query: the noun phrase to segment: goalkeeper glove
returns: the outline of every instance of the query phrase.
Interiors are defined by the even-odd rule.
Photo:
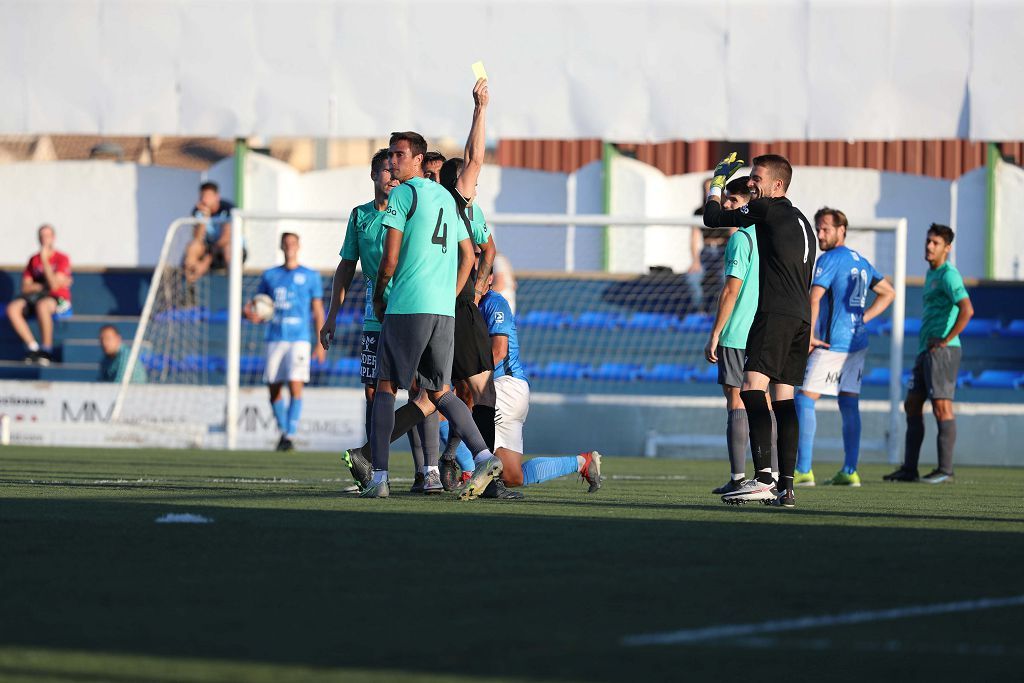
[[[708,196],[714,196],[721,197],[724,188],[729,179],[734,175],[737,170],[743,166],[744,161],[736,159],[736,152],[732,152],[720,162],[715,168],[710,190]]]

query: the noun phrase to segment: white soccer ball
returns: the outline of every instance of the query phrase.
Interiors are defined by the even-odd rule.
[[[273,299],[267,294],[261,293],[254,296],[250,303],[251,309],[258,318],[264,322],[270,321],[274,317],[275,307]]]

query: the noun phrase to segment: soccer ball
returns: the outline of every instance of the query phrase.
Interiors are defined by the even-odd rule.
[[[269,321],[274,317],[275,307],[273,299],[267,294],[261,293],[254,296],[250,303],[251,309],[260,320],[265,322]]]

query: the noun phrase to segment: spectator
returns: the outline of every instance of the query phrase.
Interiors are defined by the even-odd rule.
[[[735,228],[719,228],[692,227],[691,232],[691,265],[687,272],[687,280],[693,294],[693,310],[705,313],[713,313],[717,305],[718,295],[724,284],[725,257],[725,247]],[[704,180],[704,199],[710,189],[711,178]],[[703,204],[694,213],[695,217],[703,214]]]
[[[38,229],[39,252],[31,257],[23,273],[20,295],[7,305],[7,315],[14,330],[27,346],[25,362],[48,366],[53,358],[53,320],[68,317],[72,312],[70,287],[72,283],[70,261],[67,255],[54,249],[55,230],[51,225],[45,224]],[[37,342],[26,320],[27,316],[34,314],[37,319],[41,336],[41,345]]]
[[[501,294],[506,300],[513,314],[516,312],[516,291],[517,285],[515,277],[514,270],[510,261],[503,253],[499,252],[495,257],[492,270],[493,276],[493,282],[491,286],[491,290]]]
[[[106,382],[121,382],[128,364],[131,349],[122,343],[122,337],[116,327],[108,324],[100,328],[99,335],[99,340],[104,355],[100,363],[99,381]],[[147,383],[146,370],[138,359],[132,371],[131,383]]]
[[[199,198],[193,210],[193,217],[209,220],[195,224],[193,239],[186,248],[184,263],[186,278],[189,283],[194,283],[212,269],[226,269],[230,262],[231,220],[231,211],[235,208],[232,202],[221,198],[217,184],[212,182],[204,182],[200,187]],[[243,249],[243,263],[246,257]]]

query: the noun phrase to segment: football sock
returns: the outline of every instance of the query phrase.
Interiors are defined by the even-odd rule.
[[[905,450],[904,463],[903,467],[908,470],[917,470],[920,454],[921,447],[923,442],[925,429],[923,415],[907,415],[906,419],[907,423],[907,428],[905,440]]]
[[[288,423],[288,410],[283,396],[277,400],[271,402],[273,412],[278,427],[281,434],[286,434]]]
[[[366,403],[364,419],[365,433],[365,437],[368,443],[372,427],[372,411],[373,401],[367,401]]]
[[[577,456],[569,456],[565,457],[544,457],[532,458],[522,464],[523,485],[537,484],[567,475],[577,473],[579,469]]]
[[[287,435],[290,437],[297,433],[298,426],[301,415],[303,404],[303,398],[292,397],[288,405],[287,420]]]
[[[752,456],[758,482],[772,484],[772,478],[770,469],[771,437],[771,416],[768,406],[765,392],[756,390],[750,390],[739,393],[746,409],[749,425],[749,432]]]
[[[794,400],[799,419],[798,457],[796,463],[796,470],[802,473],[808,473],[812,468],[813,446],[816,430],[816,423],[815,400],[802,393],[798,393]]]
[[[416,428],[419,432],[423,448],[424,457],[426,466],[437,468],[439,464],[439,430],[440,416],[436,411],[422,420]]]
[[[459,432],[467,446],[474,455],[474,460],[479,461],[482,454],[486,453],[486,457],[491,457],[491,453],[473,420],[473,417],[465,403],[449,390],[436,401],[437,408],[451,424],[451,428]]]
[[[771,423],[771,470],[776,480],[778,479],[780,469],[779,462],[777,421],[774,411],[770,411]]]
[[[494,451],[496,409],[492,406],[485,406],[477,404],[473,408],[472,415],[474,422],[479,430],[488,449]]]
[[[842,420],[842,431],[844,450],[844,466],[842,471],[847,474],[855,472],[857,468],[859,457],[859,450],[861,435],[861,418],[859,408],[859,396],[852,396],[840,395],[837,400]],[[801,432],[803,426],[801,414]]]
[[[956,438],[956,421],[954,419],[937,422],[938,428],[937,444],[938,456],[938,465],[940,470],[948,474],[953,474],[953,455]]]
[[[794,399],[773,401],[773,406],[778,426],[778,445],[780,465],[780,486],[787,488],[792,488],[797,455],[799,436],[799,420]]]
[[[445,440],[446,444],[444,455],[445,459],[454,457],[463,471],[472,471],[475,466],[472,454],[455,431],[450,429],[447,420],[440,422],[440,427],[439,431],[441,438]]]
[[[373,466],[373,470],[387,470],[389,463],[389,451],[392,431],[396,423],[396,417],[394,406],[396,398],[394,394],[384,391],[379,391],[375,393],[373,408],[373,421],[370,440]]]
[[[730,469],[734,479],[745,477],[745,463],[747,444],[749,437],[749,426],[745,409],[728,410],[727,431],[727,441]]]
[[[406,434],[424,418],[422,411],[413,401],[409,401],[394,413],[394,424],[390,438],[390,443],[394,442],[402,436]],[[368,431],[367,442],[359,449],[365,454],[371,451],[371,439]],[[371,404],[371,417],[373,414],[373,409]],[[393,408],[394,401],[390,402]],[[371,432],[372,430],[372,417],[371,419]]]
[[[410,429],[407,434],[412,455],[414,462],[414,473],[417,474],[423,472],[425,462],[423,446],[420,433],[417,425]]]

